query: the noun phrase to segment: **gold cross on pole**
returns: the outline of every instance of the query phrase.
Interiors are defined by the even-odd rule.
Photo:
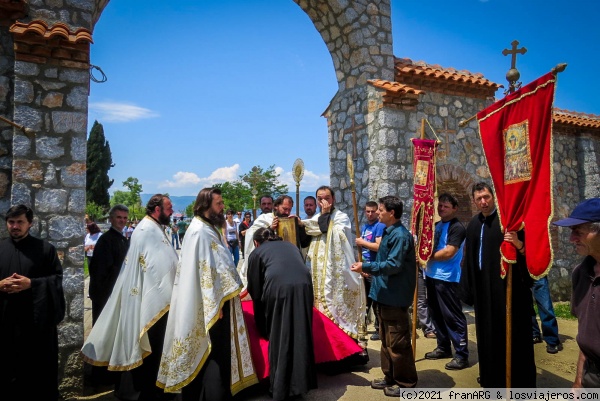
[[[364,128],[366,126],[362,125],[356,125],[356,121],[354,115],[352,118],[352,125],[350,128],[346,129],[343,131],[343,135],[350,133],[352,133],[352,137],[353,151],[352,158],[353,160],[357,160],[357,147],[356,143],[357,139],[356,135],[356,131]]]

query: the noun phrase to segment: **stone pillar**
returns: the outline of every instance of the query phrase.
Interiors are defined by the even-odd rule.
[[[593,136],[584,134],[577,139],[577,158],[582,170],[579,175],[579,187],[581,190],[581,199],[586,199],[596,197],[600,197],[600,145],[597,140]]]
[[[13,105],[12,120],[35,131],[29,135],[18,129],[11,129],[12,152],[10,204],[27,204],[34,210],[35,218],[30,234],[47,240],[56,247],[63,266],[63,283],[67,307],[67,315],[59,327],[59,348],[60,392],[64,398],[81,394],[83,386],[83,364],[79,351],[83,343],[84,294],[83,251],[86,174],[87,111],[89,88],[89,54],[90,32],[83,28],[74,31],[67,25],[60,23],[52,25],[42,19],[28,22],[15,22],[10,29],[14,45],[13,82],[12,98],[8,100]],[[29,15],[62,18],[67,14],[72,17],[71,22],[90,20],[90,16],[85,12],[86,2],[79,2],[71,8],[63,8],[62,13],[32,7]]]
[[[347,213],[353,221],[352,197],[347,169],[347,155],[351,155],[354,161],[357,201],[362,214],[362,206],[374,196],[369,186],[368,163],[366,159],[372,138],[367,122],[369,118],[367,81],[371,79],[394,80],[394,61],[392,40],[391,9],[389,0],[370,2],[339,0],[324,1],[316,0],[294,0],[308,15],[321,35],[330,52],[338,83],[338,91],[324,114],[328,120],[330,169],[331,180],[330,184],[335,191],[337,207]]]

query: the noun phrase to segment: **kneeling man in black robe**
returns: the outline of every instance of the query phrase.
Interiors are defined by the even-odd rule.
[[[300,250],[292,244],[282,240],[269,229],[260,227],[253,235],[254,244],[257,248],[250,254],[248,263],[248,290],[254,303],[254,314],[257,326],[261,336],[269,340],[269,361],[270,391],[274,400],[283,400],[289,397],[303,394],[317,387],[312,335],[313,291],[311,275],[303,260]]]

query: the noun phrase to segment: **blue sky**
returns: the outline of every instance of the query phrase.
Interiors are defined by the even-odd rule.
[[[274,164],[291,191],[296,188],[290,172],[296,158],[303,159],[306,170],[300,190],[312,190],[329,181],[326,119],[321,115],[338,89],[332,61],[324,43],[307,15],[291,0],[223,0],[217,1],[111,0],[95,27],[91,49],[91,63],[102,68],[108,79],[105,83],[90,82],[88,133],[95,119],[103,125],[115,165],[108,173],[115,181],[111,190],[123,189],[121,183],[130,176],[138,178],[145,193],[167,192],[172,195],[196,195],[200,188],[219,182],[233,180],[256,165],[267,167]],[[568,63],[567,70],[559,76],[554,107],[600,115],[600,82],[597,78],[600,1],[512,0],[392,1],[392,24],[395,56],[481,73],[488,79],[506,86],[505,74],[510,67],[510,58],[501,54],[516,39],[529,50],[516,61],[524,85],[562,62]],[[495,94],[498,99],[503,96],[502,89]]]

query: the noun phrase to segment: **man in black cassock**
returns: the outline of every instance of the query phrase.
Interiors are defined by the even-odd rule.
[[[55,247],[44,240],[32,237],[29,233],[33,219],[33,210],[24,205],[10,207],[5,217],[10,237],[0,241],[0,342],[3,346],[2,355],[0,359],[0,386],[2,399],[11,400],[29,399],[33,400],[54,401],[59,399],[58,384],[58,340],[57,325],[63,320],[65,312],[65,302],[62,284],[62,268]]]
[[[94,325],[111,294],[120,271],[129,246],[129,242],[122,233],[123,229],[127,223],[129,210],[126,206],[118,204],[112,207],[109,212],[109,219],[111,226],[98,240],[95,246],[94,253],[91,259],[89,267],[89,275],[90,279],[89,288],[89,295],[92,302],[92,316]]]
[[[496,208],[493,190],[486,182],[474,184],[472,191],[473,200],[480,213],[473,217],[467,228],[464,266],[465,270],[461,278],[461,285],[464,292],[466,303],[474,306],[480,378],[477,379],[483,388],[506,388],[506,291],[507,279],[502,279],[500,275],[501,258],[500,245],[505,240],[513,243],[518,251],[517,263],[509,265],[512,270],[512,346],[511,387],[520,388],[536,388],[536,372],[533,343],[531,339],[531,322],[532,308],[531,287],[533,282],[527,270],[524,257],[525,251],[524,244],[515,232],[502,233]]]
[[[89,267],[89,295],[92,305],[92,324],[95,324],[110,296],[122,266],[130,243],[123,234],[123,228],[127,225],[129,209],[125,205],[117,204],[110,209],[109,214],[110,228],[100,236],[95,246],[93,255],[90,260]],[[109,372],[105,366],[94,366],[88,365],[85,373],[90,375],[91,385],[95,387],[118,383],[118,394],[122,394],[119,378],[122,372]],[[87,370],[89,366],[91,371]]]
[[[289,242],[283,241],[268,228],[259,228],[252,237],[257,248],[249,255],[248,280],[248,291],[253,300],[255,321],[261,336],[269,340],[269,362],[270,392],[274,400],[281,400],[305,393],[317,387],[312,331],[313,297],[312,278],[309,270],[304,263],[300,250]]]

